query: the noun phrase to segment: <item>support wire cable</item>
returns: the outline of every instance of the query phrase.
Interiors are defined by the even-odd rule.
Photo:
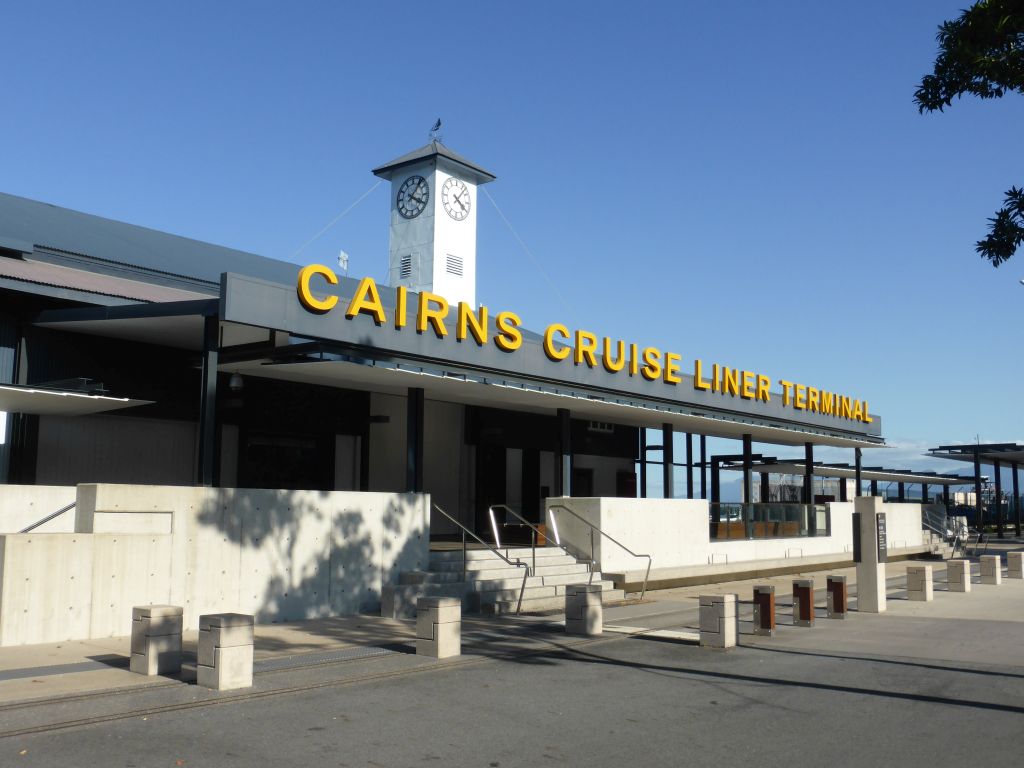
[[[325,226],[317,233],[293,253],[289,258],[293,259],[335,225],[339,221],[347,215],[378,187],[384,180],[378,179],[371,187],[340,213],[336,216]]]
[[[536,268],[558,298],[563,307],[573,307],[558,288],[557,285],[546,272],[539,261],[534,255],[495,201],[486,187],[479,187],[486,195],[498,214],[523,250],[533,263]]]

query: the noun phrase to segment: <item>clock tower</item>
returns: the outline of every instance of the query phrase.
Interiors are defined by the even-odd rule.
[[[476,308],[476,226],[479,203],[477,193],[479,186],[494,180],[495,176],[434,140],[427,145],[374,169],[374,175],[391,182],[389,269],[389,283],[393,286],[404,286],[413,292],[428,291],[444,296],[453,306],[462,301]]]

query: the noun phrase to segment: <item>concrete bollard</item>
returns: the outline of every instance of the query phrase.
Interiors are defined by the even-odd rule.
[[[969,560],[947,560],[947,580],[948,590],[952,592],[971,592],[971,564]]]
[[[148,676],[180,673],[182,664],[183,607],[166,605],[134,606],[132,615],[130,671]]]
[[[594,636],[603,634],[602,586],[595,584],[566,585],[565,598],[566,632],[572,634]]]
[[[1014,579],[1024,579],[1024,552],[1007,552],[1007,577]]]
[[[793,580],[793,626],[813,627],[815,615],[814,608],[814,585],[813,580],[807,579]]]
[[[727,649],[737,646],[737,598],[735,594],[728,595],[703,595],[699,597],[700,635],[699,644],[703,647],[709,647],[719,649]]]
[[[847,579],[846,575],[829,575],[827,579],[827,618],[832,619],[846,619],[848,610],[848,602]],[[813,592],[812,594],[812,615],[813,613]]]
[[[753,588],[754,617],[753,622],[753,634],[772,636],[776,630],[775,597],[775,587],[771,585],[758,585]]]
[[[417,600],[416,626],[417,630],[416,649],[417,654],[440,659],[459,656],[461,652],[461,618],[462,606],[460,598],[444,597],[422,597]]]
[[[1001,559],[999,555],[982,555],[980,558],[980,567],[981,583],[988,585],[1000,585],[1002,580],[1002,572]]]
[[[932,565],[916,565],[907,567],[907,599],[913,601],[933,601],[933,588]]]
[[[254,617],[250,615],[231,613],[200,615],[196,673],[198,685],[217,690],[228,690],[251,687],[253,679],[254,645]]]

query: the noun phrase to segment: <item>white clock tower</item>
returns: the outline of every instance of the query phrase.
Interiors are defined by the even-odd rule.
[[[413,291],[429,291],[445,297],[453,306],[461,301],[476,308],[476,226],[479,203],[477,196],[478,186],[494,180],[495,176],[436,141],[374,169],[373,174],[391,182],[389,281],[392,286],[404,286]]]

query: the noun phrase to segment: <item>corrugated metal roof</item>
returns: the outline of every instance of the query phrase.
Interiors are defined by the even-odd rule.
[[[54,286],[89,293],[148,302],[162,302],[190,300],[208,298],[217,292],[205,293],[187,291],[167,286],[157,285],[25,259],[0,257],[0,276],[7,277],[27,283]]]
[[[478,184],[482,184],[495,180],[495,176],[478,165],[456,153],[435,140],[420,148],[373,169],[373,174],[386,179],[390,179],[394,171],[406,166],[439,156],[466,169],[475,177]]]
[[[72,210],[0,192],[0,239],[31,243],[38,249],[99,260],[95,271],[103,271],[104,262],[111,266],[122,265],[141,272],[151,272],[154,278],[166,284],[191,280],[218,284],[221,272],[236,272],[272,281],[289,283],[294,280],[297,268],[295,264]]]

